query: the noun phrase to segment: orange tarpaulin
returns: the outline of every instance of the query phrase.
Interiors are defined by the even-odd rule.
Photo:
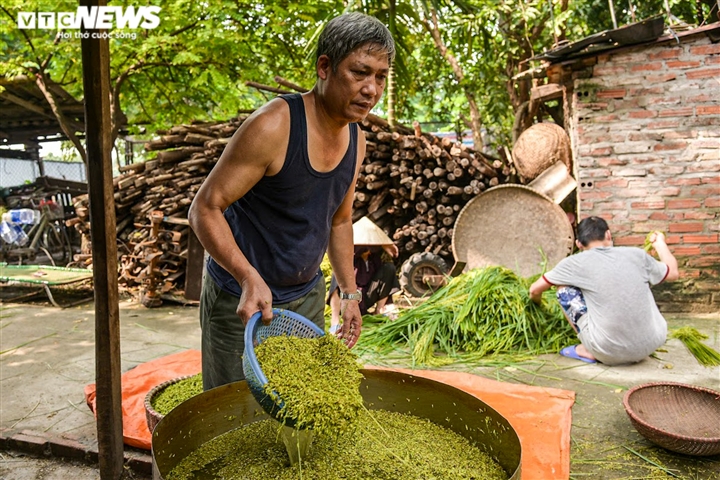
[[[151,450],[151,433],[148,429],[144,404],[145,397],[150,390],[161,383],[178,377],[197,374],[201,371],[201,363],[200,350],[188,350],[156,359],[139,365],[121,375],[123,437],[124,443],[130,446]],[[85,393],[86,401],[91,410],[95,413],[96,399],[96,384],[90,384],[85,387]]]
[[[571,416],[571,410],[576,393],[572,391],[499,382],[467,373],[444,371],[388,369],[445,383],[472,394],[492,407],[510,422],[519,436],[522,448],[522,480],[569,479],[569,459]],[[155,386],[170,379],[198,373],[201,368],[200,351],[189,350],[154,360],[138,366],[122,375],[123,437],[127,445],[147,449],[151,449],[151,435],[147,427],[144,403],[145,396]],[[91,409],[95,411],[95,384],[85,386],[86,400]]]
[[[453,386],[473,395],[489,405],[509,421],[514,428],[520,440],[522,449],[521,460],[523,480],[557,480],[569,478],[571,410],[575,397],[574,391],[499,382],[467,373],[444,371],[389,369],[438,381]]]

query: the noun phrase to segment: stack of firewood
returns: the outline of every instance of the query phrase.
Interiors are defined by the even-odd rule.
[[[391,129],[383,119],[370,115],[361,125],[367,137],[367,153],[356,187],[353,221],[367,215],[395,240],[401,252],[400,262],[415,252],[428,251],[451,258],[452,228],[458,213],[468,200],[491,186],[507,182],[514,172],[505,162],[482,155],[461,144],[403,127]],[[145,144],[146,151],[158,153],[151,160],[122,167],[120,175],[114,178],[118,241],[120,253],[120,286],[153,288],[163,293],[182,294],[187,250],[187,212],[195,194],[234,133],[247,116],[241,116],[224,123],[183,125],[159,132],[158,138]],[[87,237],[89,233],[88,199],[86,195],[74,198],[77,217],[67,221]],[[162,215],[164,221],[154,235],[150,215]],[[91,262],[87,249],[76,260]]]
[[[449,259],[452,255],[451,250],[452,229],[459,212],[470,199],[492,186],[508,182],[514,171],[509,165],[498,159],[493,159],[474,151],[465,145],[443,138],[421,133],[418,126],[413,131],[402,127],[392,132],[382,120],[372,118],[362,123],[366,131],[367,147],[366,159],[357,181],[354,206],[354,221],[366,215],[393,237],[401,252],[401,260],[416,252],[427,251]]]
[[[121,254],[120,261],[120,285],[130,288],[143,286],[150,292],[157,290],[161,293],[182,293],[187,253],[187,212],[195,194],[234,133],[246,117],[242,116],[223,123],[182,125],[174,127],[168,131],[158,132],[159,138],[145,144],[146,151],[158,153],[151,160],[122,167],[121,174],[113,178],[117,226],[118,250]],[[75,226],[87,239],[90,233],[88,195],[75,197],[74,202],[77,217],[69,220],[66,224]],[[153,234],[151,215],[161,215],[163,222],[157,234]],[[91,257],[87,249],[76,257],[76,261],[91,262]]]

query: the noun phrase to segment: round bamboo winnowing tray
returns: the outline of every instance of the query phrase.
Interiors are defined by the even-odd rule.
[[[675,382],[656,382],[636,386],[627,391],[623,399],[625,409],[635,429],[648,440],[666,449],[686,455],[709,456],[720,454],[720,392],[703,387]]]
[[[562,161],[567,167],[568,173],[572,172],[571,150],[569,137],[564,129],[555,123],[545,122],[533,125],[521,133],[512,150],[512,156],[518,174],[526,182],[533,180],[558,161]]]
[[[494,187],[470,200],[460,212],[455,223],[452,239],[453,253],[456,261],[466,262],[468,269],[499,265],[509,268],[525,278],[542,272],[545,259],[548,271],[573,251],[574,232],[566,214],[560,207],[547,197],[526,186],[509,184]]]

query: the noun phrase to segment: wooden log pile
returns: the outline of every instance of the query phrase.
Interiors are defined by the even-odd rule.
[[[160,138],[146,143],[145,150],[158,153],[150,160],[121,167],[121,174],[113,178],[120,271],[119,284],[130,290],[140,288],[145,298],[154,298],[155,293],[182,295],[187,255],[188,230],[187,213],[195,194],[234,133],[247,116],[240,116],[225,123],[181,125],[158,133]],[[90,264],[89,239],[90,230],[88,196],[83,195],[74,198],[76,217],[65,222],[78,229],[86,240],[82,243],[88,246],[74,259]],[[151,218],[162,217],[161,227],[154,234]]]
[[[430,251],[452,261],[451,244],[453,226],[458,213],[468,200],[490,187],[507,182],[514,172],[506,163],[480,154],[461,144],[420,132],[419,127],[391,129],[384,120],[371,115],[360,124],[367,137],[366,157],[358,179],[354,202],[354,222],[366,214],[395,240],[401,252],[400,262],[415,252]],[[121,167],[121,174],[114,178],[118,244],[120,253],[120,285],[132,290],[138,288],[152,296],[156,292],[182,295],[187,254],[187,212],[195,194],[234,133],[247,116],[242,115],[227,122],[181,125],[158,133],[159,137],[145,144],[146,151],[158,153],[150,160]],[[89,239],[89,212],[87,194],[74,198],[76,217],[66,221]],[[163,217],[163,223],[154,235],[151,215]],[[92,260],[87,247],[76,259],[88,263]]]
[[[369,117],[363,123],[367,141],[366,159],[360,173],[356,187],[353,218],[355,220],[367,215],[393,238],[401,252],[400,261],[417,252],[427,251],[441,256],[452,264],[451,243],[454,223],[460,210],[470,199],[493,186],[510,181],[515,172],[509,165],[498,159],[490,158],[460,143],[421,132],[417,123],[414,130],[400,127],[392,131],[381,118]]]

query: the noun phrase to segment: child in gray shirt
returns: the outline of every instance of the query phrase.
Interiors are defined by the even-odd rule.
[[[607,223],[599,217],[589,217],[578,224],[577,244],[581,252],[564,259],[553,269],[542,276],[530,288],[530,296],[537,304],[541,301],[542,293],[553,285],[558,287],[558,298],[568,319],[579,337],[581,344],[568,347],[561,351],[562,355],[591,363],[598,361],[608,365],[614,365],[638,362],[652,353],[666,341],[667,327],[666,322],[656,306],[650,287],[666,280],[670,281],[679,278],[677,262],[667,246],[663,233],[654,232],[650,240],[661,261],[656,260],[642,249],[634,247],[614,247]]]

